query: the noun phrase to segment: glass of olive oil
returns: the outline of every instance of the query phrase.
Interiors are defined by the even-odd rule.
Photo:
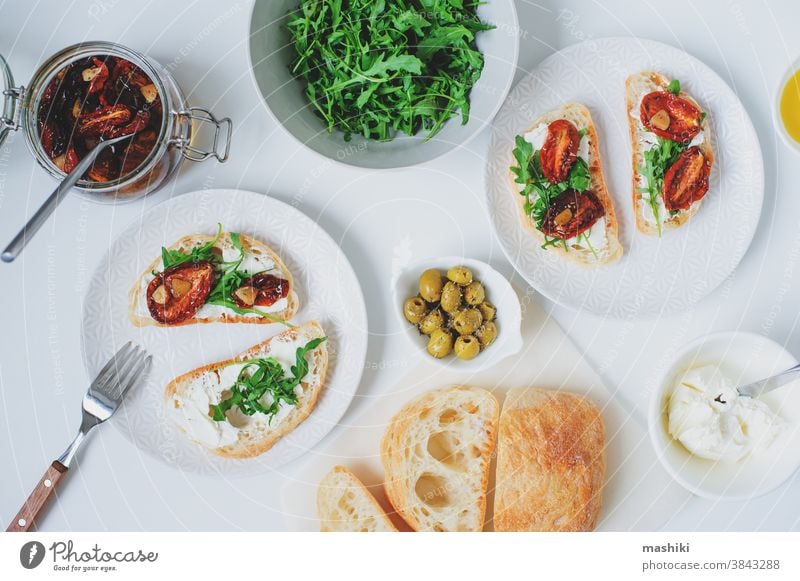
[[[790,70],[784,78],[780,88],[776,110],[777,116],[777,123],[781,129],[780,133],[789,146],[800,153],[800,59],[792,65]]]

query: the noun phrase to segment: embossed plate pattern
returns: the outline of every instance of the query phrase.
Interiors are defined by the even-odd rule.
[[[362,293],[353,269],[335,242],[312,220],[289,205],[260,194],[234,190],[206,190],[176,197],[146,212],[116,239],[93,275],[84,303],[82,334],[85,364],[90,377],[94,377],[105,361],[127,340],[139,341],[156,359],[148,382],[132,392],[112,422],[135,446],[182,470],[229,475],[252,475],[275,469],[297,457],[319,442],[338,422],[355,394],[363,370],[367,344],[367,317]],[[186,234],[215,232],[219,221],[227,231],[240,231],[265,242],[279,254],[293,274],[301,306],[293,322],[317,319],[326,331],[331,356],[327,380],[317,404],[310,417],[262,456],[245,460],[224,459],[209,453],[182,435],[164,414],[163,391],[169,379],[206,363],[226,359],[284,329],[283,325],[203,324],[171,328],[148,327],[137,329],[129,321],[127,311],[128,293],[135,280],[160,252],[161,245],[169,245]]]
[[[746,110],[729,86],[707,66],[681,50],[657,42],[632,38],[612,38],[587,41],[567,48],[547,58],[513,89],[494,122],[487,164],[487,200],[492,222],[503,250],[518,272],[538,291],[559,304],[605,316],[628,318],[674,313],[688,310],[730,276],[747,250],[759,221],[764,192],[763,161],[758,139]],[[605,177],[616,211],[625,254],[616,265],[587,270],[542,249],[523,228],[514,190],[508,176],[514,137],[531,126],[536,117],[569,101],[583,102],[590,110],[598,130]],[[631,150],[624,93],[624,81],[629,74],[650,69],[680,80],[683,86],[709,114],[716,155],[710,190],[697,214],[681,229],[665,233],[662,238],[646,236],[636,231],[632,205]]]

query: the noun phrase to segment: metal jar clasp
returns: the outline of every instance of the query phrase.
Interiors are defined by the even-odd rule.
[[[21,86],[6,89],[2,92],[3,100],[2,116],[0,116],[0,130],[4,131],[15,131],[19,129],[20,125],[20,120],[22,108],[20,104],[25,92],[25,88]]]
[[[190,138],[181,137],[175,140],[176,145],[181,149],[184,158],[193,161],[202,161],[214,156],[219,162],[223,163],[228,160],[232,131],[232,122],[230,118],[217,119],[211,112],[205,109],[196,107],[190,107],[175,113],[180,118],[187,119],[190,123],[211,124],[214,129],[213,142],[210,150],[205,150],[193,145]],[[192,133],[196,133],[193,128]]]

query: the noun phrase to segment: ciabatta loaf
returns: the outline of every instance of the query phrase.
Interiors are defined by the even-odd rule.
[[[356,476],[344,466],[335,466],[319,484],[317,496],[317,506],[321,532],[396,532],[396,529],[373,496]]]
[[[147,291],[150,283],[155,277],[155,273],[164,271],[164,265],[161,257],[153,261],[135,282],[129,294],[129,317],[134,326],[173,326],[212,322],[233,323],[252,323],[269,324],[279,320],[289,320],[296,314],[299,304],[292,274],[276,252],[263,243],[251,237],[240,234],[241,246],[245,254],[239,270],[250,275],[261,273],[271,274],[286,281],[289,286],[289,294],[269,307],[258,307],[254,310],[262,311],[269,316],[263,316],[255,312],[243,314],[222,305],[204,304],[192,317],[178,323],[164,324],[155,320],[148,309]],[[240,254],[228,232],[223,232],[218,238],[213,247],[216,254],[224,261],[236,261]],[[182,238],[169,247],[170,250],[180,250],[187,254],[215,238],[209,235],[190,235]]]
[[[600,410],[585,398],[568,393],[537,389],[513,389],[507,395],[500,419],[494,513],[494,527],[496,531],[592,531],[596,526],[600,512],[605,472],[605,432]]]
[[[579,132],[583,132],[578,149],[577,156],[585,161],[589,169],[590,181],[587,190],[594,194],[603,207],[603,216],[582,236],[554,244],[548,244],[547,249],[575,262],[583,266],[593,267],[611,263],[619,259],[624,252],[618,238],[618,225],[612,201],[604,179],[598,134],[589,110],[581,103],[568,103],[539,117],[521,137],[533,145],[534,153],[540,150],[547,134],[547,127],[555,121],[562,119],[572,123]],[[510,172],[511,186],[518,202],[521,218],[528,232],[541,244],[545,243],[545,236],[539,228],[532,214],[526,210],[526,203],[533,204],[536,199],[535,193],[527,196],[520,195],[523,185],[516,182],[517,176]],[[518,162],[512,158],[512,166]]]
[[[648,186],[648,182],[641,170],[645,165],[644,153],[657,143],[657,137],[642,124],[640,107],[642,99],[647,94],[657,91],[666,91],[671,80],[658,72],[640,72],[627,77],[625,91],[632,150],[632,198],[637,229],[642,233],[653,236],[679,228],[698,212],[703,199],[696,200],[688,209],[671,213],[667,211],[662,199],[657,200],[659,216],[657,221],[652,207],[642,190]],[[701,134],[691,142],[697,145],[704,154],[710,165],[713,165],[714,155],[712,136],[708,116],[701,119]],[[677,96],[689,102],[699,110],[704,111],[691,95],[681,90]]]
[[[386,495],[396,511],[417,531],[479,531],[483,528],[491,457],[495,446],[499,406],[494,396],[486,390],[472,387],[455,386],[429,392],[410,402],[391,420],[381,443],[381,456],[385,474]]]
[[[282,401],[273,417],[260,412],[247,416],[235,407],[227,411],[224,420],[218,421],[211,416],[211,408],[230,396],[230,389],[245,368],[245,362],[260,359],[274,358],[288,375],[296,364],[297,349],[305,346],[311,341],[325,336],[322,327],[314,321],[300,326],[289,329],[250,348],[231,359],[207,365],[184,374],[172,380],[165,388],[165,401],[167,413],[180,429],[196,442],[218,455],[234,458],[245,458],[260,455],[267,451],[281,438],[307,418],[313,409],[324,385],[328,364],[328,349],[325,341],[304,355],[309,367],[307,373],[295,390],[296,404],[292,405]],[[266,406],[273,404],[272,395],[266,394],[259,401]]]

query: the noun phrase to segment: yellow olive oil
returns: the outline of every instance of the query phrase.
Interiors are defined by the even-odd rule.
[[[781,120],[787,132],[794,141],[800,143],[800,70],[797,70],[786,84],[783,90],[780,102],[780,112]]]

